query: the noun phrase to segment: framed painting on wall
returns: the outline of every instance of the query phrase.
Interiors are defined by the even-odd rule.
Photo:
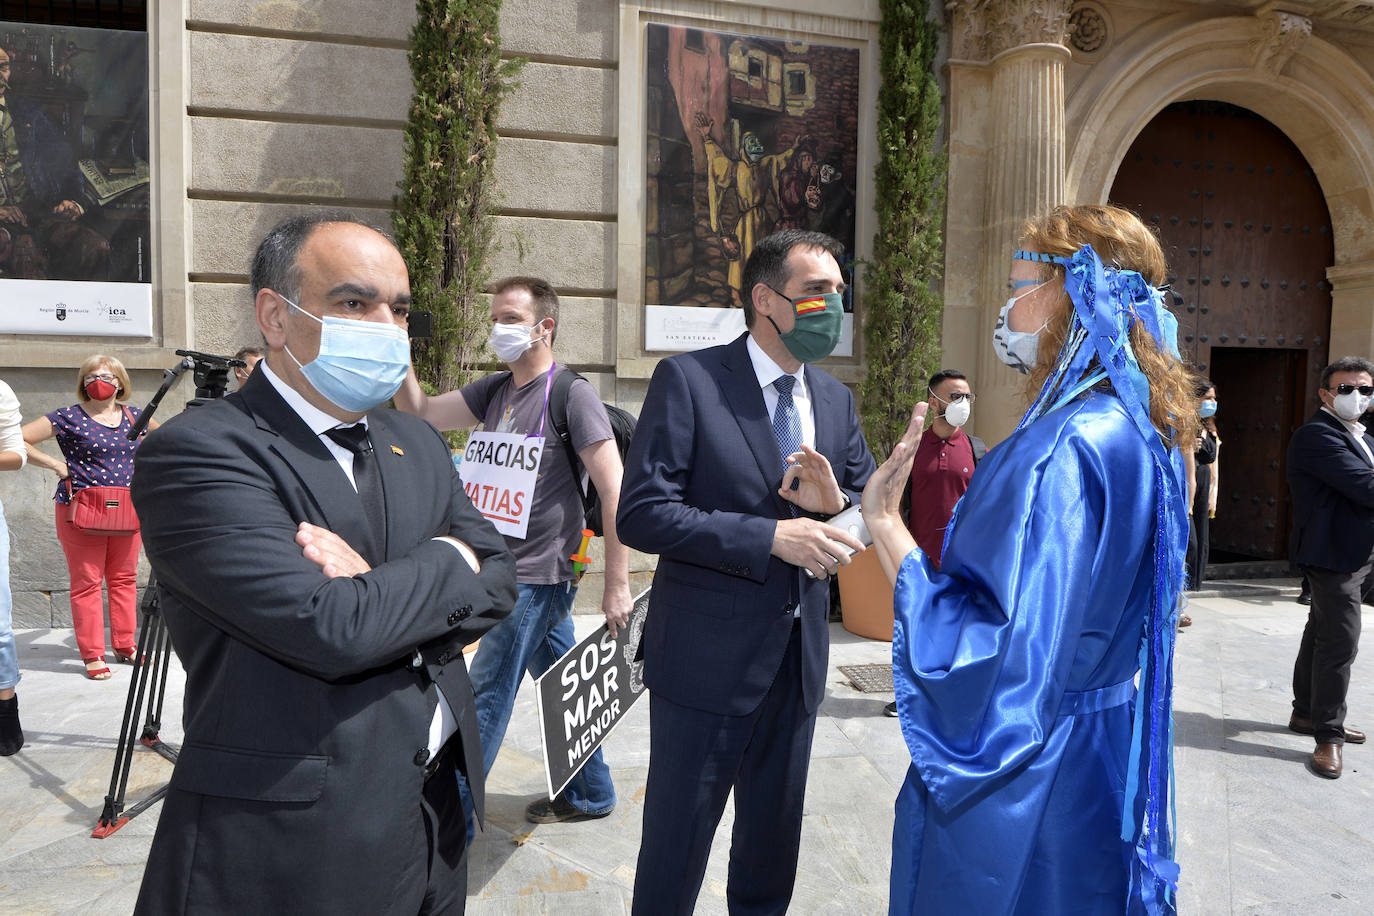
[[[772,232],[788,228],[824,231],[843,246],[841,265],[852,291],[846,295],[845,335],[835,355],[853,355],[852,288],[855,243],[855,176],[858,165],[860,54],[858,49],[652,23],[647,28],[644,305],[646,350],[689,350],[726,342],[743,331],[742,270],[756,242]]]
[[[0,331],[23,334],[152,337],[149,134],[148,34],[140,32],[0,22]]]

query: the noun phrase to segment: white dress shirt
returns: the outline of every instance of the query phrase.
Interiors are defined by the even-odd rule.
[[[1361,423],[1346,420],[1329,408],[1323,405],[1322,410],[1339,421],[1352,435],[1364,454],[1368,463],[1374,467],[1374,455],[1365,441],[1364,436],[1366,429]]]
[[[763,395],[770,422],[775,414],[778,401],[778,392],[772,383],[782,375],[789,375],[762,349],[750,334],[745,343]],[[805,364],[795,372],[789,374],[796,380],[792,394],[801,424],[802,443],[815,448],[815,422],[811,401],[805,379]]]

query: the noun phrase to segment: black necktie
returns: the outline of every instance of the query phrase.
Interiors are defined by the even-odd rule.
[[[353,453],[353,477],[371,530],[373,545],[377,548],[373,556],[378,559],[384,556],[385,534],[385,500],[380,473],[365,426],[362,423],[330,429],[325,433],[334,441]]]

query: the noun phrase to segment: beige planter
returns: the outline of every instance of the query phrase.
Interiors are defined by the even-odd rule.
[[[849,565],[840,567],[837,575],[842,611],[842,622],[845,629],[861,637],[891,642],[894,630],[893,589],[883,572],[875,549],[870,548],[855,557]]]

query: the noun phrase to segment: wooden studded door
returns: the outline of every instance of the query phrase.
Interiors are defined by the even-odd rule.
[[[1179,345],[1184,358],[1216,385],[1219,408],[1216,420],[1222,442],[1218,507],[1210,530],[1215,558],[1286,558],[1291,509],[1285,474],[1287,440],[1315,408],[1319,374],[1326,362],[1332,300],[1324,272],[1334,262],[1331,226],[1322,191],[1301,153],[1274,125],[1250,111],[1220,102],[1195,101],[1169,105],[1144,128],[1120,165],[1109,199],[1138,213],[1160,233],[1170,267],[1173,309],[1179,320]]]

